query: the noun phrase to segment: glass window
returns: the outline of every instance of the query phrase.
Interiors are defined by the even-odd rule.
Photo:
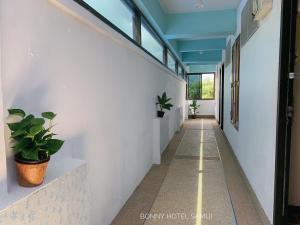
[[[214,79],[215,75],[213,74],[202,74],[201,85],[201,89],[202,91],[201,95],[201,99],[214,99]]]
[[[215,76],[214,72],[209,74],[204,74],[188,75],[188,99],[195,100],[213,100],[215,97],[215,83],[214,85],[215,80]]]
[[[141,43],[142,47],[143,47],[159,60],[162,62],[163,62],[163,55],[164,49],[162,45],[149,31],[144,24],[142,24],[141,31]]]
[[[167,64],[168,68],[169,68],[175,72],[176,72],[176,63],[175,59],[169,51],[168,50],[167,57],[167,62],[168,66]]]
[[[194,100],[198,100],[200,99],[200,95],[201,91],[200,92],[201,85],[200,87],[201,80],[201,76],[199,75],[189,75],[188,78],[188,99]]]
[[[184,71],[183,73],[183,68],[180,66],[178,66],[178,75],[182,77],[183,79],[183,75]]]
[[[84,0],[87,4],[99,13],[116,26],[130,37],[133,38],[133,22],[134,14],[130,8],[125,5],[122,1],[118,0]]]

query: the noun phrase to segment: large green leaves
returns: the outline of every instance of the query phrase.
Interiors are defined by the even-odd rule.
[[[25,135],[26,134],[26,130],[23,130],[22,129],[12,132],[11,137],[13,138],[17,137],[21,135]]]
[[[191,108],[194,115],[196,114],[196,112],[200,105],[197,105],[197,100],[193,100],[192,104],[190,104],[190,108]]]
[[[174,106],[170,103],[169,103],[171,100],[171,98],[168,98],[166,92],[163,92],[162,96],[157,96],[157,103],[155,104],[159,105],[161,110],[165,109],[169,110]]]
[[[9,115],[14,115],[19,116],[23,118],[24,118],[26,114],[23,110],[19,109],[8,109]]]
[[[53,120],[53,118],[57,115],[52,112],[46,112],[42,113],[42,118],[36,118],[31,114],[27,116],[23,110],[19,109],[9,109],[9,115],[16,115],[22,117],[22,121],[13,123],[8,123],[8,126],[11,131],[11,139],[13,139],[13,146],[14,152],[23,158],[29,160],[37,161],[38,160],[54,154],[62,147],[64,141],[56,139],[52,139],[55,134],[49,131],[53,126],[49,122],[49,127],[45,127],[45,119]]]
[[[34,125],[36,126],[32,126],[29,130],[29,134],[33,137],[42,131],[43,127],[42,125]]]
[[[55,118],[54,117],[57,115],[52,112],[44,112],[41,114],[42,116],[43,117],[51,120]]]
[[[52,139],[48,140],[46,145],[42,147],[44,148],[43,149],[47,151],[49,155],[52,155],[56,153],[62,146],[64,142],[64,141],[56,139]]]
[[[42,118],[34,118],[31,120],[31,124],[34,125],[43,125],[45,122],[46,121]]]
[[[21,124],[19,123],[9,123],[7,124],[10,130],[12,131],[16,131],[21,128]]]
[[[26,149],[29,149],[33,144],[32,140],[29,138],[25,138],[21,140],[14,145],[13,148],[15,152],[15,154],[17,154],[22,151],[26,151]]]
[[[29,160],[38,161],[39,159],[39,152],[37,148],[31,148],[33,149],[29,149],[21,151],[21,154],[23,158]]]

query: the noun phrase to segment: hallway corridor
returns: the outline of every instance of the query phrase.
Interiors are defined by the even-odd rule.
[[[163,155],[162,164],[153,166],[153,167],[120,212],[111,225],[186,225],[225,225],[246,224],[257,225],[264,224],[253,204],[244,182],[237,183],[241,176],[237,168],[234,168],[234,163],[229,160],[228,156],[224,155],[226,161],[231,163],[230,173],[229,177],[230,184],[226,183],[223,166],[218,146],[223,141],[222,149],[227,150],[215,120],[207,119],[186,120],[180,133],[176,134]],[[229,193],[228,188],[233,192],[233,196]],[[233,179],[230,175],[236,175]],[[235,204],[235,210],[232,204]]]

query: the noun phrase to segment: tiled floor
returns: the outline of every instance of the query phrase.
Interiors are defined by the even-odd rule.
[[[242,175],[233,156],[229,146],[214,120],[202,119],[185,121],[182,131],[176,134],[163,155],[162,164],[153,167],[138,187],[117,216],[112,223],[112,225],[174,225],[178,224],[183,225],[233,225],[237,224],[242,225],[260,225],[267,224],[264,217],[260,214],[253,201],[248,187],[242,179]]]
[[[215,135],[212,129],[187,129],[180,144],[177,149],[175,156],[170,165],[166,176],[159,192],[149,213],[149,219],[146,220],[145,225],[180,225],[184,224],[189,225],[236,225],[235,218],[226,184],[221,161],[219,155]],[[202,120],[202,128],[206,123]]]

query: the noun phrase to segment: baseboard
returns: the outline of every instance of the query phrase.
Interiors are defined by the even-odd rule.
[[[213,115],[196,115],[196,118],[200,118],[200,119],[202,118],[205,119],[203,118],[208,119],[215,119],[215,116]],[[192,119],[192,115],[188,115],[188,118],[191,119]]]
[[[219,129],[222,134],[228,145],[234,160],[238,166],[240,172],[243,180],[249,190],[250,196],[259,215],[264,225],[270,225],[272,224],[267,216],[258,199],[248,179],[239,162],[228,139],[226,135],[223,130]]]

